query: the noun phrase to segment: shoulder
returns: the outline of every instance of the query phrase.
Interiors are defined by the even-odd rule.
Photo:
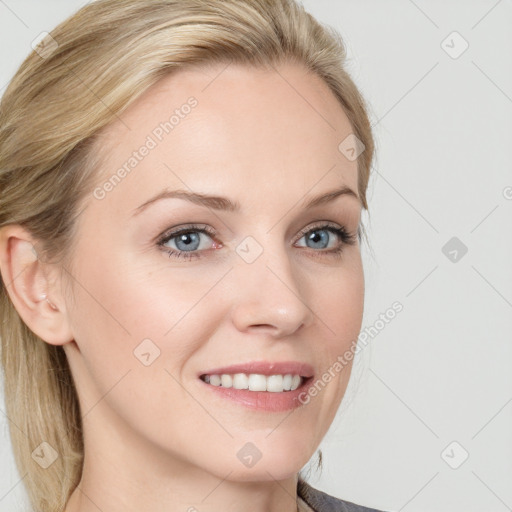
[[[334,497],[312,487],[304,481],[300,481],[297,487],[298,495],[316,512],[383,512],[378,510],[362,506]]]

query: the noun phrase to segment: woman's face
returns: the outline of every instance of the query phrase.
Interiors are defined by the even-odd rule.
[[[361,209],[358,193],[357,160],[346,158],[338,146],[353,132],[345,114],[326,84],[300,66],[289,64],[270,71],[234,65],[192,68],[161,79],[104,131],[101,150],[105,156],[96,188],[78,220],[77,243],[69,276],[74,292],[67,305],[74,342],[64,345],[80,395],[87,444],[104,458],[119,459],[139,470],[157,461],[165,471],[200,470],[229,480],[264,480],[288,478],[298,472],[314,453],[333,420],[348,383],[350,364],[340,370],[335,364],[357,338],[363,314],[364,281],[357,233]],[[303,374],[310,377],[301,394],[303,404],[293,407],[286,391],[230,391],[204,382],[200,376],[230,365],[243,365],[231,373]],[[250,363],[309,363],[302,369],[248,367]],[[252,376],[251,386],[268,382]],[[354,242],[336,233],[344,229]],[[308,386],[317,385],[317,392],[307,393]],[[320,195],[325,199],[305,206]],[[203,195],[225,198],[204,200]],[[280,378],[267,379],[278,386]],[[184,194],[198,194],[189,201]],[[329,195],[345,187],[345,193]],[[330,369],[330,379],[321,378]]]

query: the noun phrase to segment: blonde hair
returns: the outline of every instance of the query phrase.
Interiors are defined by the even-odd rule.
[[[42,46],[28,56],[14,76],[0,102],[0,228],[8,224],[18,224],[26,228],[38,242],[38,256],[65,266],[72,261],[74,232],[82,201],[90,197],[96,170],[101,164],[101,146],[97,147],[98,133],[163,76],[196,63],[241,63],[256,66],[267,66],[287,62],[300,62],[325,81],[341,104],[351,124],[354,134],[366,147],[358,158],[358,191],[363,207],[367,210],[366,193],[374,150],[374,142],[364,100],[345,69],[346,51],[340,35],[328,26],[323,26],[293,0],[99,0],[86,6],[55,28]],[[63,511],[82,474],[84,447],[78,397],[63,348],[46,343],[29,329],[21,319],[8,296],[5,283],[0,282],[0,319],[1,357],[4,374],[4,395],[15,459],[32,505],[38,512]],[[45,440],[60,456],[45,470],[30,455]]]

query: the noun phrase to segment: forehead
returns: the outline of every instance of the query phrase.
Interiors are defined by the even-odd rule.
[[[100,184],[123,168],[122,199],[130,204],[162,187],[187,188],[215,193],[230,191],[247,196],[248,201],[260,192],[277,189],[292,196],[303,196],[306,190],[318,185],[323,190],[343,183],[357,192],[357,161],[349,161],[337,147],[352,131],[351,125],[339,102],[323,80],[299,64],[287,64],[268,69],[230,64],[187,67],[161,79],[144,93],[109,126],[101,133],[100,146],[104,156]],[[117,189],[110,194],[112,202],[122,197]]]

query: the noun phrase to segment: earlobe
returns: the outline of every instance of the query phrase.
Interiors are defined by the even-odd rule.
[[[0,273],[9,297],[18,313],[29,329],[42,339],[51,344],[62,345],[73,340],[63,298],[60,293],[59,278],[56,266],[41,261],[35,251],[32,237],[23,227],[15,225],[7,225],[0,230]]]

